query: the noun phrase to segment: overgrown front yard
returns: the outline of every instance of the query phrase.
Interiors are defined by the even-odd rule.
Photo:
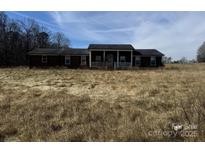
[[[0,140],[3,141],[205,141],[205,111],[205,64],[195,64],[191,65],[168,65],[164,69],[150,70],[128,70],[116,71],[84,70],[56,69],[39,69],[17,68],[0,69]],[[179,124],[184,126],[181,132],[177,132],[177,136],[171,133],[176,131],[173,131],[172,124]],[[187,126],[198,126],[194,129]],[[185,133],[189,134],[182,135],[179,133]]]

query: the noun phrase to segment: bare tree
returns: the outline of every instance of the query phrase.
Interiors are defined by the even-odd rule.
[[[197,61],[200,62],[205,62],[205,42],[203,42],[203,43],[199,48],[197,54]]]
[[[40,32],[37,36],[37,40],[38,48],[47,48],[49,45],[49,34],[45,32]]]
[[[39,26],[37,22],[35,20],[31,19],[25,19],[25,21],[24,22],[20,21],[18,22],[20,22],[22,27],[25,34],[26,42],[26,47],[27,51],[29,51],[36,47],[37,47],[37,36],[39,32]]]
[[[54,44],[56,44],[56,47],[57,49],[62,48],[68,48],[70,44],[70,42],[68,38],[66,38],[64,34],[59,32],[58,32],[54,34],[53,39]]]
[[[7,19],[7,17],[4,12],[0,12],[0,33],[1,35],[0,36],[2,40],[2,34],[5,33],[6,29]]]
[[[183,57],[178,61],[182,64],[187,64],[188,62],[187,58],[186,57]]]
[[[69,39],[67,39],[63,33],[55,33],[55,35],[52,35],[52,34],[47,28],[40,25],[34,20],[32,19],[26,19],[19,21],[20,20],[15,20],[8,18],[6,14],[4,12],[0,12],[0,66],[7,66],[26,65],[27,63],[27,57],[26,59],[27,52],[35,48],[68,48],[69,46]]]
[[[2,65],[6,64],[7,50],[6,52],[5,47],[6,49],[5,44],[6,28],[7,24],[7,17],[5,13],[4,12],[0,12],[0,64]]]
[[[7,31],[20,32],[21,32],[21,28],[19,23],[14,20],[13,20],[9,21],[9,22],[7,26]]]
[[[170,57],[165,57],[164,56],[163,61],[165,64],[170,64],[172,62],[172,58]]]

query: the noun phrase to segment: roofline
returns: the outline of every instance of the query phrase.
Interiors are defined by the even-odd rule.
[[[145,56],[153,56],[151,55],[156,56],[165,56],[165,55],[156,49],[135,49],[131,44],[89,44],[88,48],[64,48],[60,49],[48,48],[35,48],[35,49],[28,52],[27,55],[46,55],[50,56],[49,55],[53,56],[62,55],[87,55],[92,51],[132,51],[130,52],[135,51],[139,53],[139,54],[143,55],[143,53],[140,53],[140,50],[142,51],[147,50],[154,50],[158,52],[158,54],[148,54],[146,55],[146,52],[145,55]],[[119,45],[119,46],[122,45],[128,45],[132,47],[132,49],[128,48],[130,49],[124,49],[116,48],[117,49],[110,48],[112,49],[107,48],[103,49],[104,48],[89,48],[90,45]],[[80,50],[87,51],[85,50],[89,51],[86,53],[78,54],[80,53],[62,53],[70,50],[72,52],[73,49],[73,52],[76,50]],[[35,50],[47,50],[56,51],[56,53],[35,53]]]
[[[131,46],[132,50],[135,48],[131,45],[133,44],[90,44],[88,45],[88,49],[93,49],[95,48],[90,48],[90,46],[94,45],[93,46],[97,45],[102,46]],[[123,48],[123,50],[124,50],[124,49]]]
[[[101,43],[103,44],[99,43],[91,43],[90,45],[89,43],[89,47],[91,45],[131,45],[133,44],[125,43],[117,43],[119,44],[115,43]]]
[[[88,49],[90,53],[91,50],[98,51],[133,51],[133,49]]]
[[[30,54],[28,55],[37,56],[89,56],[89,54]]]
[[[157,49],[154,49],[152,48],[152,49],[134,49],[134,50],[139,52],[138,50],[155,50],[160,53],[159,54],[162,54],[160,56],[166,56],[158,50]],[[149,55],[149,54],[148,54]],[[159,55],[158,55],[159,56]]]
[[[62,49],[64,50],[75,49],[73,50],[77,49],[80,50],[78,49],[83,50],[88,50],[88,48],[65,48],[67,49]]]
[[[88,56],[89,54],[90,53],[85,54],[81,54],[77,53],[79,54],[59,54],[59,56]]]
[[[48,56],[59,56],[61,54],[53,54],[39,53],[30,53],[32,54],[27,53],[27,55],[32,55],[41,56],[45,56],[43,55]]]

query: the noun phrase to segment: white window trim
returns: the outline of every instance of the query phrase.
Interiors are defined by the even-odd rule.
[[[42,64],[43,63],[47,63],[47,56],[42,56],[41,59]]]
[[[71,63],[71,56],[65,56],[65,65],[70,65]],[[69,63],[67,63],[67,59],[69,59]]]
[[[81,65],[86,65],[87,61],[86,63],[86,56],[81,56]]]
[[[137,56],[135,56],[135,66],[140,66],[141,64],[141,57]],[[140,63],[138,64],[136,63],[137,59]]]
[[[102,58],[100,55],[96,55],[95,58],[96,63],[97,62],[101,62]],[[98,59],[97,61],[97,57],[100,57],[99,61]]]
[[[120,56],[120,62],[126,62],[126,56]],[[121,59],[122,57],[123,59],[124,60]]]
[[[156,66],[156,57],[152,56],[150,59],[150,65],[152,66]],[[155,63],[153,64],[152,65],[152,61],[154,58]],[[153,58],[153,59],[152,60],[152,58]]]

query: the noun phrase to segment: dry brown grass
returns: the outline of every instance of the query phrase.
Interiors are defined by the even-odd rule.
[[[194,64],[190,65],[168,65],[164,69],[150,70],[137,70],[111,71],[89,70],[51,69],[34,69],[22,68],[0,69],[0,141],[205,141],[203,130],[205,130],[205,64]],[[193,137],[185,136],[170,137],[160,134],[150,135],[149,132],[164,131],[172,130],[171,123],[177,123],[185,125],[190,124],[198,125],[197,131],[197,135]]]

